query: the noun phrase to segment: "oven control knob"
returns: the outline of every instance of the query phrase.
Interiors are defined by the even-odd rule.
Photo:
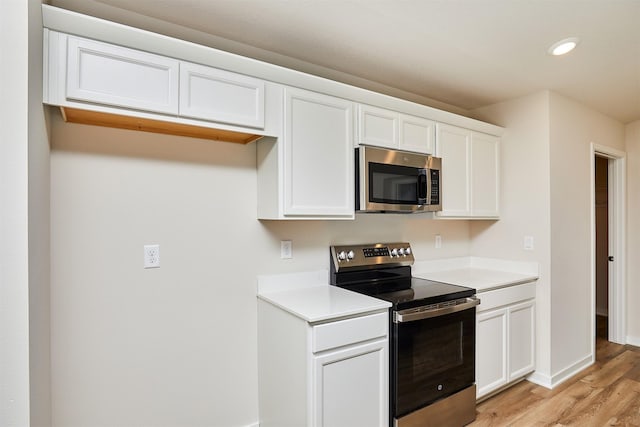
[[[352,260],[354,258],[355,254],[353,250],[350,250],[347,254],[347,256],[346,254],[348,260]]]
[[[398,250],[399,256],[405,256],[405,250],[404,248],[401,248]]]
[[[408,255],[406,256],[411,255],[411,249],[412,248],[409,247],[405,248],[405,254]]]
[[[391,257],[397,257],[398,255],[398,249],[394,248],[391,251]]]
[[[337,255],[338,260],[341,261],[345,260],[347,257],[347,255],[345,251],[340,251]]]

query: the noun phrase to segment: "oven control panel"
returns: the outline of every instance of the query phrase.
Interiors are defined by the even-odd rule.
[[[405,242],[399,242],[395,243],[382,243],[359,245],[330,246],[331,255],[336,271],[347,268],[355,268],[360,267],[364,268],[376,266],[395,266],[412,265],[414,261],[413,252],[409,243]]]

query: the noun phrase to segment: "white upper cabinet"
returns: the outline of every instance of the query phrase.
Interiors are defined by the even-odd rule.
[[[279,136],[282,110],[280,87],[269,82],[241,74],[112,44],[96,41],[45,29],[44,34],[44,60],[43,101],[47,104],[60,106],[67,121],[178,135],[241,143],[247,143],[266,135]]]
[[[343,99],[295,88],[284,87],[284,101],[283,134],[281,138],[265,138],[258,142],[257,152],[258,174],[258,219],[354,219],[354,197],[355,173],[353,139],[353,103]]]
[[[427,154],[433,154],[435,151],[435,122],[419,117],[403,114],[399,114],[399,148],[403,150]]]
[[[471,137],[470,132],[464,129],[446,125],[437,124],[437,133],[436,156],[442,158],[441,184],[442,194],[442,211],[437,213],[440,216],[461,217],[470,216],[471,212],[470,195],[470,153]]]
[[[354,183],[353,116],[353,103],[346,100],[299,89],[285,88],[284,133],[283,137],[284,155],[284,214],[298,216],[333,216],[354,218]]]
[[[181,62],[180,67],[180,115],[182,116],[256,128],[264,128],[265,114],[264,108],[265,102],[265,85],[264,81],[250,77],[214,68],[185,62]]]
[[[395,112],[371,106],[359,104],[358,107],[358,126],[359,144],[375,146],[396,149],[398,148],[398,114]]]
[[[435,122],[423,118],[367,105],[358,104],[358,144],[410,151],[426,154],[433,154],[434,148]]]
[[[443,124],[437,124],[436,143],[436,155],[442,158],[442,211],[436,213],[437,217],[450,218],[499,219],[499,138],[457,127]]]
[[[478,217],[497,218],[499,215],[499,196],[500,192],[499,183],[499,139],[493,136],[476,132],[472,132],[471,157],[471,211],[472,215]]]
[[[67,49],[66,98],[72,100],[83,101],[168,114],[178,114],[178,87],[179,61],[161,56],[95,41],[69,36]]]

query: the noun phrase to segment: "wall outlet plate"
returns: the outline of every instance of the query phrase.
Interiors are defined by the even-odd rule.
[[[144,245],[144,269],[151,268],[160,268],[160,258],[159,245]]]

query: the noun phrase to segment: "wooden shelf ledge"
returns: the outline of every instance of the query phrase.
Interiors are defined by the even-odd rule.
[[[64,107],[60,107],[63,117],[66,122],[108,127],[148,132],[181,136],[236,143],[247,144],[252,142],[262,137],[261,135],[197,126],[129,116]]]

